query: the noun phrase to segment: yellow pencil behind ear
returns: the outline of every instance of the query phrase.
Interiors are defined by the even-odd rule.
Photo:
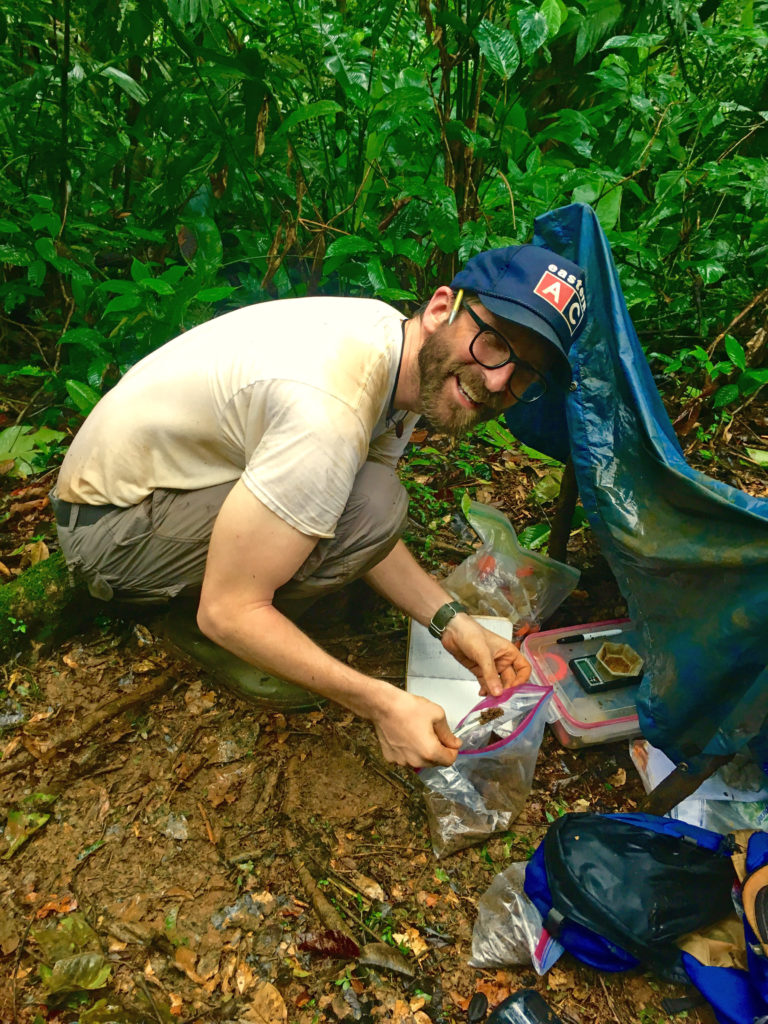
[[[456,296],[453,308],[448,320],[448,325],[451,325],[454,321],[459,311],[463,299],[464,293],[463,289],[459,289]]]

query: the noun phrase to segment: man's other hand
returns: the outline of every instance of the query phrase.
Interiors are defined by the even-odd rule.
[[[467,614],[463,613],[452,618],[442,637],[443,646],[462,664],[476,676],[480,685],[480,694],[496,696],[505,690],[525,683],[530,678],[531,666],[516,645],[483,627]]]
[[[385,711],[374,716],[373,721],[383,754],[387,761],[416,768],[438,765],[449,766],[455,761],[461,742],[450,730],[442,708],[428,699],[392,688],[392,701]]]

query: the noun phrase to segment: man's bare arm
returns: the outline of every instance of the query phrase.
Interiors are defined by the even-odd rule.
[[[459,614],[451,620],[442,638],[443,646],[478,677],[480,693],[497,695],[505,689],[525,682],[530,677],[530,664],[514,644],[483,628],[468,615]],[[452,598],[433,577],[424,571],[402,542],[398,542],[390,554],[367,574],[366,579],[377,590],[408,614],[424,625],[428,624],[437,610]]]
[[[452,764],[459,744],[448,728],[442,707],[403,691],[386,682],[364,675],[326,653],[271,604],[276,590],[291,578],[313,549],[317,539],[303,535],[274,514],[240,482],[231,491],[218,515],[212,535],[198,613],[198,625],[205,635],[245,661],[335,701],[374,723],[385,757],[392,761],[417,767],[429,764]]]

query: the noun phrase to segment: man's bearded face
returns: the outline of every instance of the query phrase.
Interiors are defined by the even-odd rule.
[[[497,392],[490,392],[485,385],[482,368],[469,357],[469,362],[458,359],[457,333],[462,328],[457,324],[440,324],[425,341],[418,355],[420,378],[420,394],[423,413],[435,427],[457,437],[463,436],[473,426],[482,421],[495,418],[514,401],[507,389]],[[467,354],[469,339],[466,344]]]

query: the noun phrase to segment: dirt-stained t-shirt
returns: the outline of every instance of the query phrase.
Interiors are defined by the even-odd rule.
[[[174,339],[137,363],[95,407],[71,444],[58,478],[57,493],[61,499],[90,504],[136,505],[157,488],[196,490],[240,478],[258,499],[297,530],[310,536],[332,537],[357,473],[368,458],[394,465],[404,449],[418,416],[408,412],[397,437],[390,411],[402,347],[402,314],[378,300],[325,297],[311,297],[267,302],[247,307],[211,320]]]

